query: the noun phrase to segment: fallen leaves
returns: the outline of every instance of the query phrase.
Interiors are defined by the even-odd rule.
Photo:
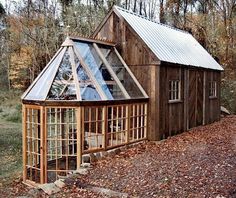
[[[142,143],[134,147],[121,152],[119,154],[102,159],[94,163],[92,168],[87,175],[80,175],[59,193],[54,195],[54,197],[103,197],[101,194],[92,192],[84,186],[91,185],[112,190],[118,192],[127,193],[131,196],[146,197],[215,197],[219,198],[232,197],[236,197],[236,116],[228,116],[220,121],[209,125],[195,128],[189,131],[160,142],[150,142]],[[26,195],[29,190],[19,182],[11,185],[8,190],[0,188],[0,192],[5,196],[7,191],[13,197],[16,195]],[[42,193],[37,197],[46,197]]]

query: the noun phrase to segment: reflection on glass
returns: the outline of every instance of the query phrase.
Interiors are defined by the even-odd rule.
[[[101,99],[96,89],[92,83],[92,82],[88,76],[86,72],[80,63],[76,55],[77,54],[74,54],[76,67],[76,72],[78,77],[80,89],[80,92],[82,100],[99,100]]]
[[[64,56],[60,65],[57,73],[50,90],[48,95],[48,99],[61,100],[76,100],[76,91],[73,77],[72,72],[72,67],[70,61],[70,57],[67,50],[64,55]]]
[[[103,91],[106,95],[109,100],[116,99],[123,99],[125,98],[122,92],[114,80],[111,76],[109,72],[103,64],[103,63],[97,54],[95,50],[91,44],[84,43],[80,42],[76,42],[76,46],[81,54],[86,64],[92,72],[92,73],[101,87]],[[103,53],[107,54],[110,50],[109,48],[105,49],[104,47],[103,52]]]
[[[121,62],[115,52],[113,48],[109,54],[108,54],[106,58],[115,73],[130,96],[132,98],[140,98],[144,97],[142,93],[135,82]],[[104,50],[101,51],[104,52]]]
[[[65,51],[63,49],[51,63],[47,69],[38,80],[37,82],[32,88],[26,96],[25,99],[32,100],[45,100],[47,96],[48,89],[44,88],[46,87],[50,87],[51,86],[51,82],[54,77],[55,67],[60,64],[61,58],[61,57]]]

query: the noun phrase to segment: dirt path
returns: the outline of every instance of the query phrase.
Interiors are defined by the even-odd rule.
[[[160,142],[147,142],[112,157],[108,157],[95,163],[93,168],[87,176],[82,176],[60,193],[53,196],[54,197],[101,197],[101,195],[79,188],[78,182],[87,185],[93,185],[110,189],[119,192],[128,193],[130,197],[172,197],[176,198],[193,197],[212,197],[216,198],[231,197],[236,197],[236,116],[232,116],[224,118],[219,122],[207,126],[199,127],[179,135]],[[28,194],[29,188],[25,188],[19,182],[15,182],[11,187],[13,191],[7,191],[11,193],[11,197]],[[37,197],[45,197],[44,193],[40,193]],[[18,189],[17,193],[13,193],[16,189]]]

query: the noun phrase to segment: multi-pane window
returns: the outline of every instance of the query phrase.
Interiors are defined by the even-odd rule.
[[[217,91],[216,81],[211,81],[209,85],[209,97],[213,98],[217,97],[217,93],[216,89]]]
[[[180,80],[170,80],[169,83],[169,101],[176,101],[180,100]]]

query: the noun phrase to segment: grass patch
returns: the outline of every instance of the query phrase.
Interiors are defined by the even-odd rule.
[[[22,137],[21,114],[21,109],[20,92],[9,91],[11,92],[0,92],[0,159],[1,163],[0,164],[0,178],[3,183],[8,183],[11,179],[16,177],[21,173],[22,167]]]
[[[5,178],[13,176],[16,172],[20,171],[22,167],[22,141],[21,124],[15,124],[4,122],[0,122],[0,126],[1,130],[0,135],[0,162],[1,160],[0,167],[0,179]]]

